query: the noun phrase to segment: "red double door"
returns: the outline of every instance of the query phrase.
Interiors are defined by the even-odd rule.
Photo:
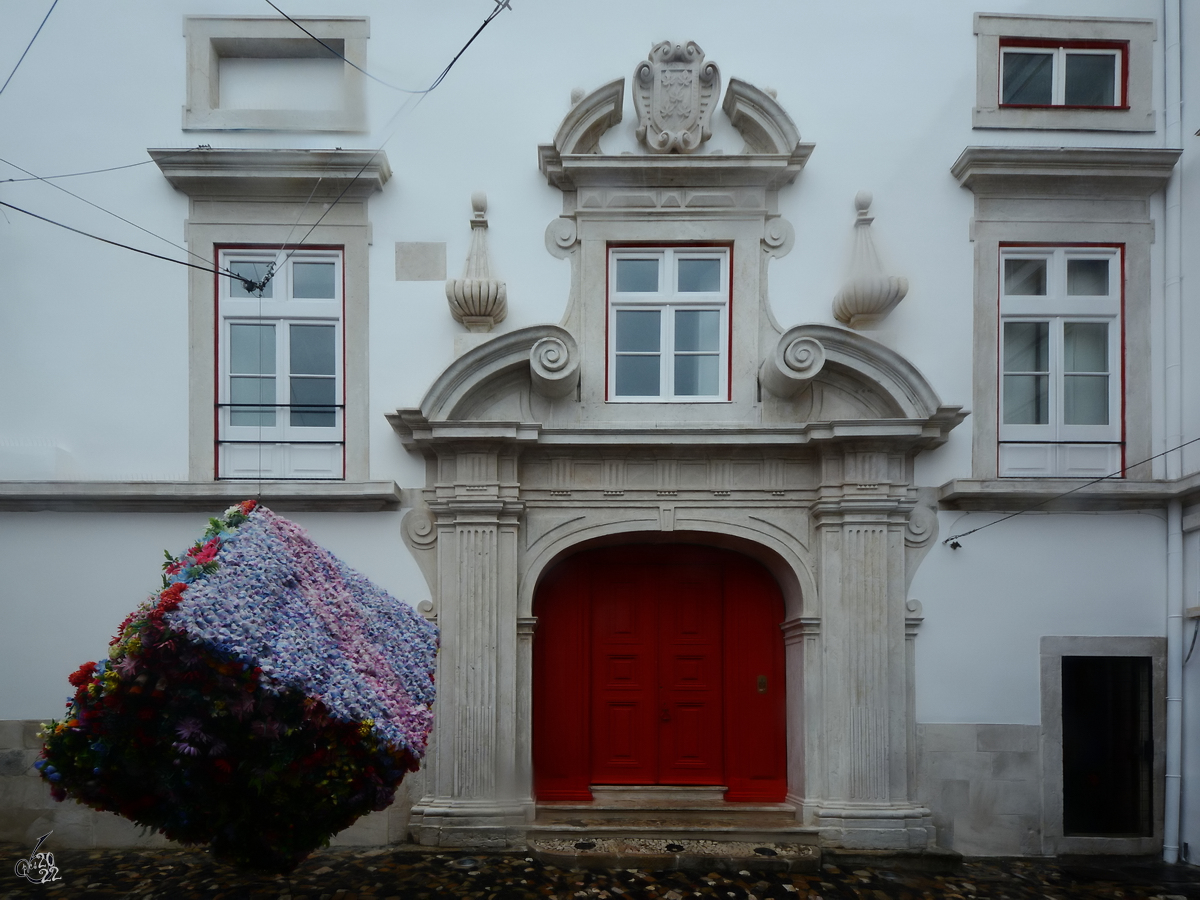
[[[758,563],[725,550],[687,545],[653,545],[582,552],[554,569],[538,591],[534,663],[534,786],[539,800],[589,799],[591,784],[727,785],[726,800],[781,800],[786,790],[782,623],[783,603],[777,584]]]

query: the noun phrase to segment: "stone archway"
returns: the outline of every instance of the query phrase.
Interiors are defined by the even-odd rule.
[[[787,698],[787,804],[831,847],[924,848],[932,837],[930,812],[914,803],[912,665],[916,618],[905,608],[908,578],[937,535],[931,497],[912,483],[915,454],[940,443],[965,414],[941,403],[921,374],[895,352],[852,332],[825,326],[802,326],[783,337],[820,343],[826,364],[793,403],[794,421],[765,423],[751,415],[727,422],[657,424],[588,419],[599,408],[560,390],[539,388],[545,347],[556,345],[557,372],[571,371],[578,345],[565,329],[547,324],[502,335],[460,357],[432,386],[421,407],[388,416],[406,445],[423,452],[430,462],[423,503],[405,519],[405,539],[431,583],[429,610],[443,631],[434,747],[427,759],[424,797],[413,807],[412,832],[421,843],[454,846],[522,846],[535,813],[532,734],[534,587],[553,562],[591,542],[704,537],[705,542],[755,546],[783,589]]]

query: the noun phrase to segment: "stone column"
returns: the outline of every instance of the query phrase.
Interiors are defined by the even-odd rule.
[[[904,481],[903,457],[882,452],[848,450],[826,456],[821,496],[812,509],[820,561],[822,765],[818,800],[811,801],[811,822],[820,827],[823,841],[831,846],[868,849],[923,849],[931,844],[931,813],[914,802],[910,780],[910,714],[906,644],[904,532],[914,502]]]
[[[519,842],[525,817],[517,770],[518,712],[517,657],[517,534],[521,505],[517,497],[515,452],[500,447],[467,445],[438,453],[438,481],[428,502],[438,527],[438,587],[434,602],[442,635],[437,672],[436,732],[426,779],[426,795],[414,807],[411,831],[421,844],[503,848]]]

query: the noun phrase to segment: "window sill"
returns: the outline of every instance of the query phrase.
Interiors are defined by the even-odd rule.
[[[1035,508],[1039,511],[1082,511],[1160,508],[1170,500],[1187,498],[1200,492],[1200,475],[1193,475],[1177,481],[1132,481],[1113,478],[1088,485],[1087,478],[1064,478],[1058,477],[983,479],[954,479],[939,487],[939,503],[942,509],[1012,511]],[[1059,499],[1055,499],[1069,491],[1074,492]]]
[[[417,497],[408,497],[393,481],[347,482],[283,482],[266,480],[249,482],[14,481],[0,482],[0,511],[167,512],[198,510],[218,511],[248,497],[255,497],[271,508],[280,511],[371,511],[390,510],[413,505]]]

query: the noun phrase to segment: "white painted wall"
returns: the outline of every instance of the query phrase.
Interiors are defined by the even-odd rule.
[[[939,515],[939,541],[919,567],[908,595],[922,601],[924,620],[916,641],[917,722],[1040,724],[1039,638],[1044,635],[1160,635],[1164,634],[1166,525],[1160,513],[1025,514],[961,539],[958,551],[940,542],[947,537],[1001,519],[1000,514],[944,512]]]
[[[61,715],[64,700],[72,691],[66,677],[85,661],[106,658],[109,640],[129,612],[159,588],[164,549],[178,555],[203,534],[207,517],[196,513],[153,514],[135,513],[0,513],[0,614],[3,620],[0,635],[0,719],[46,719]],[[286,513],[287,517],[305,527],[316,541],[400,599],[413,604],[428,596],[428,588],[400,537],[401,511],[373,513]]]

